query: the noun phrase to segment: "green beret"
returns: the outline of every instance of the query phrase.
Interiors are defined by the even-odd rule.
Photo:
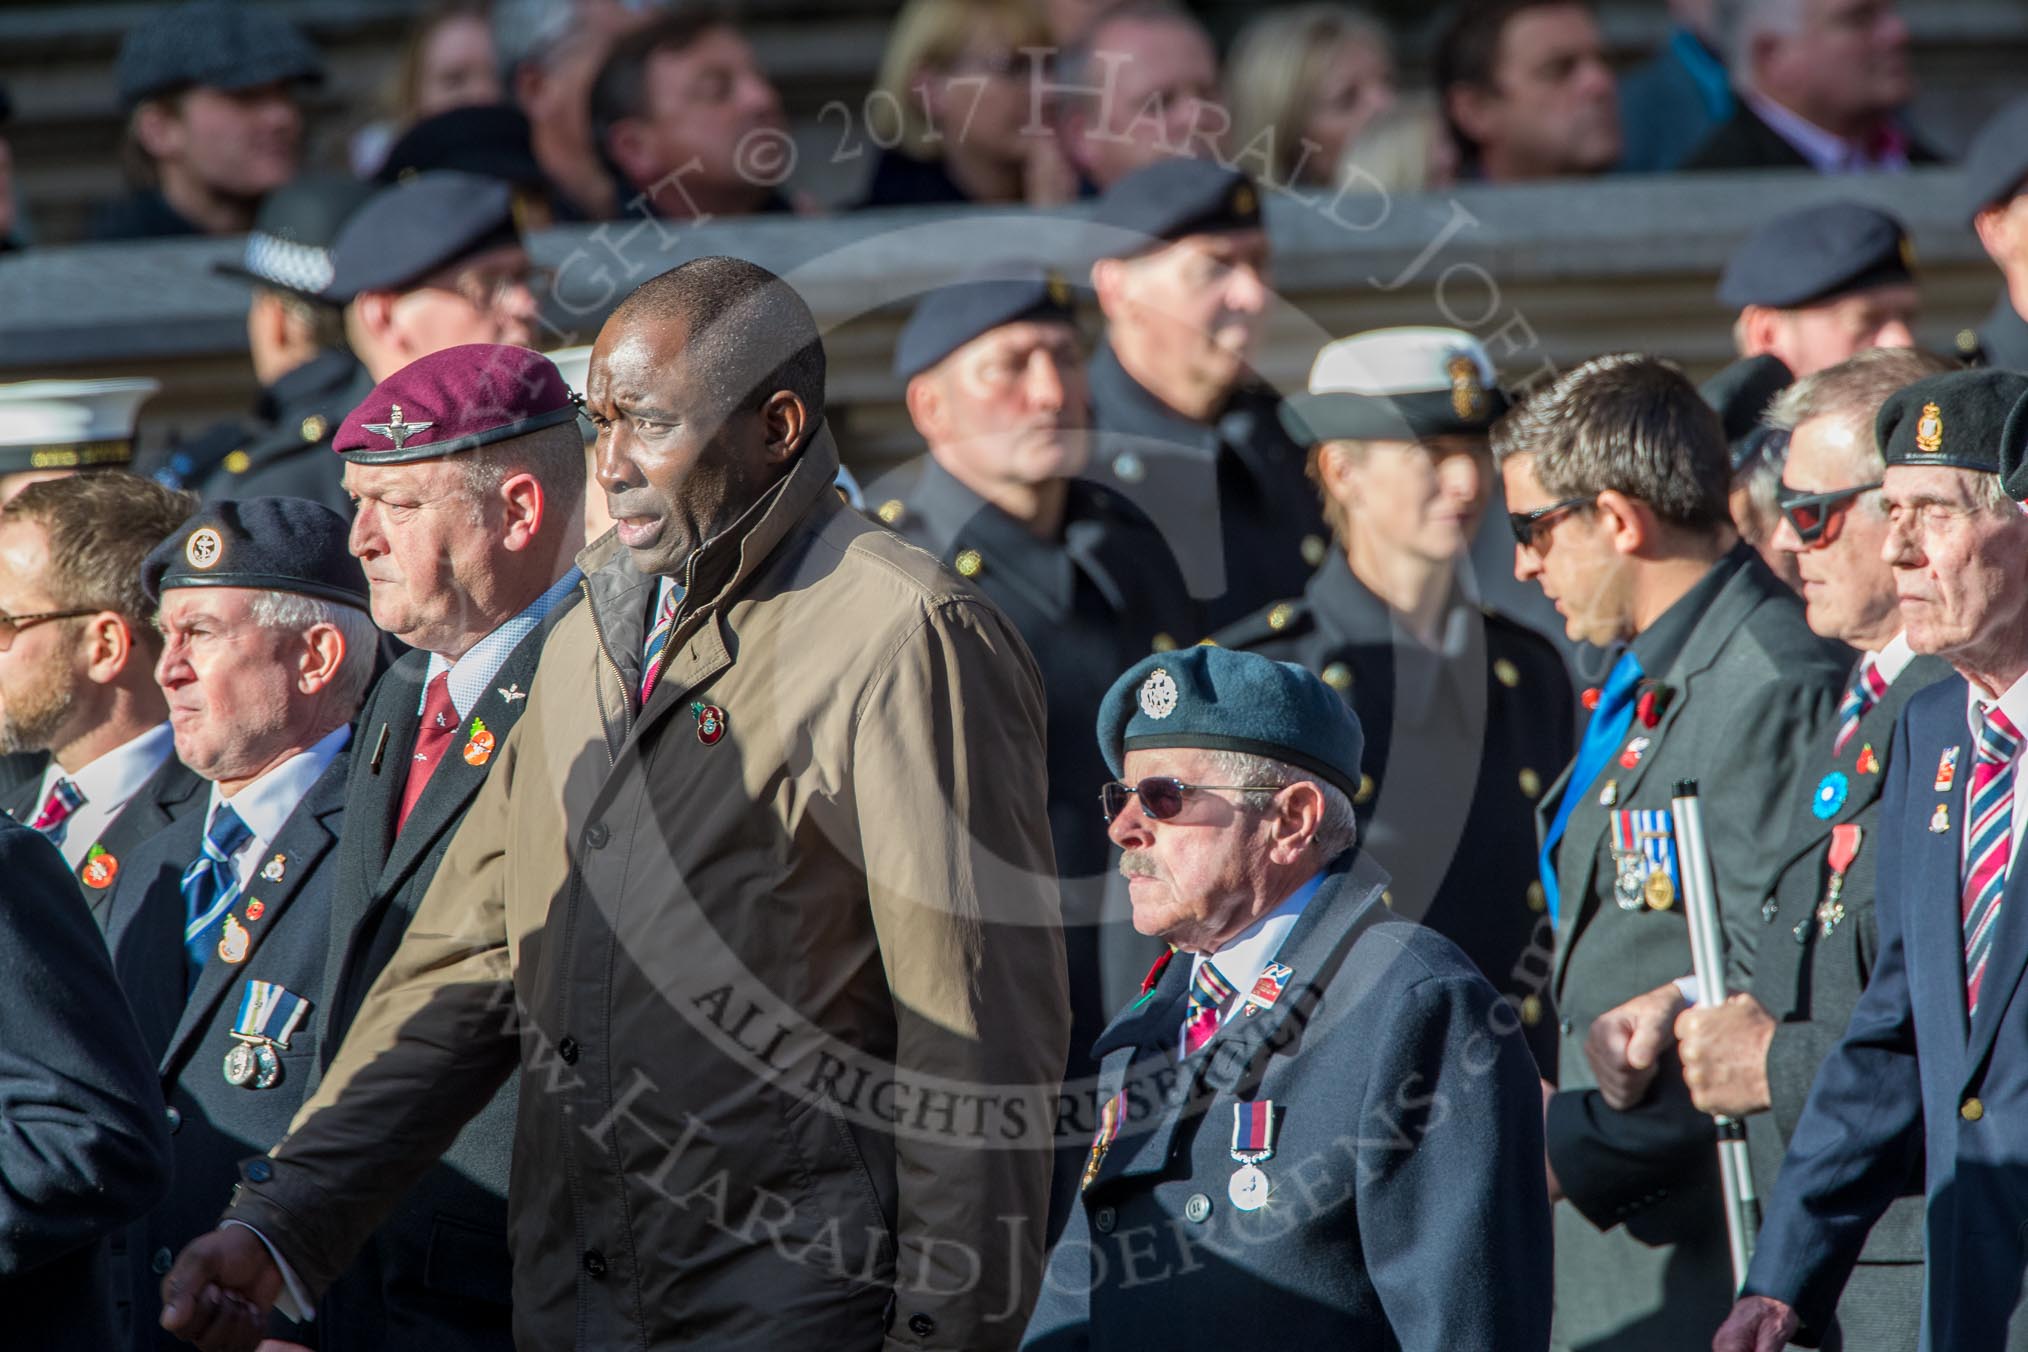
[[[1262,756],[1307,770],[1355,797],[1360,784],[1363,737],[1357,718],[1338,694],[1305,668],[1252,653],[1208,645],[1150,655],[1116,679],[1101,703],[1096,734],[1111,773],[1121,778],[1127,751],[1166,748],[1218,750]]]
[[[2002,473],[2001,446],[2011,436],[2023,435],[2021,427],[2010,425],[2028,393],[2028,377],[1994,368],[1952,372],[1924,378],[1890,395],[1876,418],[1876,438],[1887,465],[1944,466],[1991,473]]]

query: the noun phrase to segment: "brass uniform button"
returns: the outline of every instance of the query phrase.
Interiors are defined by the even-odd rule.
[[[1533,799],[1539,796],[1543,786],[1539,775],[1533,768],[1523,767],[1518,773],[1518,781],[1521,792],[1528,798]]]
[[[1272,608],[1267,618],[1267,623],[1272,630],[1279,631],[1286,627],[1293,615],[1293,609],[1288,603],[1279,603]]]
[[[1381,897],[1383,904],[1392,910],[1393,904],[1393,900],[1391,890],[1383,890]]]
[[[1172,651],[1178,646],[1173,636],[1165,632],[1155,634],[1151,642],[1151,650],[1155,652],[1167,652]]]
[[[891,499],[884,502],[877,508],[876,515],[884,523],[890,525],[897,524],[905,514],[905,504],[899,499]]]
[[[1308,565],[1315,567],[1321,565],[1327,554],[1327,544],[1323,538],[1314,534],[1308,534],[1303,537],[1300,547],[1301,556]]]
[[[1540,880],[1529,882],[1525,893],[1527,906],[1532,912],[1541,913],[1546,912],[1546,894]]]
[[[1959,352],[1968,355],[1976,351],[1979,345],[1978,336],[1974,330],[1968,328],[1958,331],[1955,341]]]
[[[1495,659],[1492,670],[1500,684],[1510,689],[1517,688],[1520,682],[1520,672],[1513,662],[1505,658]]]
[[[1540,1023],[1543,1013],[1543,1005],[1539,996],[1530,993],[1520,1002],[1519,1015],[1523,1025],[1534,1027]]]
[[[1375,780],[1369,775],[1362,774],[1357,792],[1354,798],[1355,804],[1363,805],[1372,799],[1376,790]]]
[[[1221,646],[1213,637],[1206,637],[1199,640],[1195,646],[1208,647],[1217,647]]]
[[[223,462],[224,469],[229,473],[235,475],[244,474],[251,466],[251,458],[243,448],[233,451],[226,456]]]
[[[978,576],[983,571],[983,558],[976,549],[967,549],[957,554],[954,567],[959,574],[968,579]]]
[[[1325,684],[1341,692],[1349,689],[1353,683],[1353,673],[1346,663],[1334,661],[1325,666],[1320,675]]]
[[[300,435],[305,442],[312,443],[322,441],[328,429],[328,422],[322,415],[312,414],[302,420],[299,427]]]
[[[1979,1097],[1973,1096],[1965,1099],[1960,1109],[1960,1115],[1966,1122],[1976,1122],[1982,1119],[1984,1112],[1983,1105]]]

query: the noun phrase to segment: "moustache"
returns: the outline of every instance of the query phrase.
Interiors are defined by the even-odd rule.
[[[1163,877],[1155,857],[1151,852],[1139,850],[1127,850],[1122,853],[1119,863],[1119,870],[1122,876],[1145,875],[1159,879]]]

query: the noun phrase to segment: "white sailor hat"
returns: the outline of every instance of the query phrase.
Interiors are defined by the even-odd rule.
[[[1480,342],[1461,330],[1438,327],[1400,327],[1367,332],[1327,344],[1315,358],[1306,393],[1288,396],[1279,407],[1283,426],[1300,445],[1340,439],[1415,441],[1445,435],[1482,435],[1508,407],[1489,356]]]
[[[145,378],[87,380],[41,380],[0,385],[0,473],[123,467],[131,461],[138,410],[144,401],[160,389],[159,381]]]

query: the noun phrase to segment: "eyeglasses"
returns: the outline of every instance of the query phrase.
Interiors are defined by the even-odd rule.
[[[1824,493],[1805,493],[1793,490],[1784,484],[1777,488],[1777,501],[1781,512],[1801,542],[1807,545],[1815,543],[1824,536],[1835,514],[1834,509],[1864,493],[1881,487],[1880,480],[1869,483]]]
[[[17,636],[20,632],[37,624],[49,621],[90,616],[100,612],[96,609],[75,609],[63,611],[49,612],[17,616],[11,616],[0,612],[0,653],[10,650]]]
[[[1193,792],[1215,790],[1242,792],[1278,792],[1280,785],[1232,786],[1189,784],[1171,776],[1145,777],[1135,784],[1114,781],[1103,785],[1100,791],[1101,807],[1105,822],[1110,823],[1125,809],[1129,797],[1138,798],[1144,815],[1153,820],[1170,820],[1181,812],[1187,795]]]
[[[1529,512],[1511,512],[1507,514],[1510,528],[1517,543],[1524,547],[1536,549],[1540,531],[1558,517],[1582,507],[1591,506],[1594,496],[1581,496],[1564,499]]]

